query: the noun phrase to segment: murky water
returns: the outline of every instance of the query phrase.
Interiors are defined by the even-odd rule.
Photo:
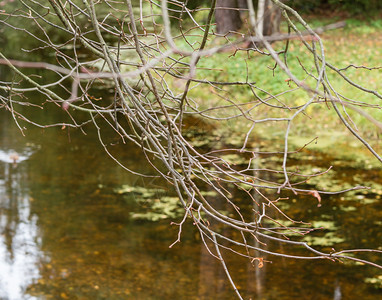
[[[177,229],[169,224],[177,218],[153,222],[134,218],[133,213],[140,211],[145,204],[136,200],[140,195],[136,192],[121,194],[115,191],[125,185],[159,190],[155,197],[163,196],[163,181],[155,179],[143,179],[125,172],[108,157],[99,144],[91,127],[86,128],[87,136],[76,130],[60,129],[41,129],[28,127],[24,138],[8,113],[0,110],[0,299],[18,300],[23,299],[235,299],[234,295],[219,262],[209,255],[201,244],[197,233],[191,224],[185,227],[181,243],[170,249],[169,245],[176,239]],[[308,262],[266,257],[269,262],[261,269],[252,266],[247,260],[222,252],[232,270],[232,275],[245,299],[380,299],[382,291],[373,280],[382,274],[379,270],[368,266],[343,264],[326,261]],[[310,198],[288,201],[288,211],[294,218],[321,223],[329,229],[315,235],[312,244],[317,243],[326,249],[333,247],[377,248],[381,246],[382,236],[380,190],[374,189],[371,194],[358,193],[349,198],[337,197],[324,197],[322,207],[317,208],[317,203]],[[130,145],[123,146],[116,144],[114,150],[132,169],[147,174],[153,173],[146,165],[138,150]],[[342,181],[354,181],[357,170],[342,168],[336,173]],[[374,169],[365,180],[372,182],[380,180],[381,172]],[[14,153],[18,153],[18,163],[14,163]],[[380,263],[382,258],[368,256]],[[241,195],[237,193],[238,202]]]

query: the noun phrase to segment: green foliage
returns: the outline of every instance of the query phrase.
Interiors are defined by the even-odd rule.
[[[168,6],[169,10],[170,20],[173,26],[175,27],[179,26],[179,20],[182,20],[182,22],[186,22],[186,25],[190,20],[190,16],[184,10],[179,3],[168,2]],[[182,0],[184,1],[179,1],[177,2],[182,2],[186,4],[187,9],[191,11],[196,9],[204,5],[207,8],[210,3],[210,1],[204,0],[188,0],[190,1]],[[207,9],[203,11],[206,12],[206,16],[208,13],[208,9]]]
[[[335,10],[344,11],[354,14],[372,15],[382,10],[382,2],[379,0],[291,0],[288,4],[300,12],[309,13],[319,10],[324,10],[331,11]]]
[[[378,10],[382,9],[382,2],[379,0],[328,0],[329,4],[334,7],[339,6],[337,7],[343,8],[343,9],[353,13],[372,14],[377,10]]]

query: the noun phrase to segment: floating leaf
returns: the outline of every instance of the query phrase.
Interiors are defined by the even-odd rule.
[[[261,257],[255,257],[257,258],[253,258],[251,261],[252,263],[256,260],[258,260],[258,267],[261,268],[264,266],[264,259]]]
[[[318,201],[318,205],[316,206],[320,207],[321,205],[321,197],[319,193],[317,192],[319,191],[313,190],[315,191],[311,191],[307,193],[315,197],[315,199],[316,197]]]

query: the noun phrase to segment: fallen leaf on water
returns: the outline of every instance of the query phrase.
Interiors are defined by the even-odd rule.
[[[256,260],[260,261],[258,263],[258,267],[261,268],[264,266],[264,261],[262,257],[255,257],[257,258],[253,258],[251,262],[252,262],[252,263]]]
[[[318,205],[316,206],[320,207],[321,205],[321,197],[319,193],[317,192],[319,191],[313,190],[315,191],[311,191],[307,193],[315,197],[315,199],[316,197],[318,201]]]

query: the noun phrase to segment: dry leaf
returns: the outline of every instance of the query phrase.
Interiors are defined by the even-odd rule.
[[[317,192],[319,191],[313,190],[315,191],[311,191],[307,193],[315,197],[315,199],[316,197],[318,201],[318,205],[316,206],[320,207],[321,205],[321,197],[319,193]]]
[[[261,268],[264,266],[264,261],[262,257],[255,257],[257,258],[253,258],[251,262],[252,262],[252,263],[256,260],[260,261],[258,263],[258,267]]]

